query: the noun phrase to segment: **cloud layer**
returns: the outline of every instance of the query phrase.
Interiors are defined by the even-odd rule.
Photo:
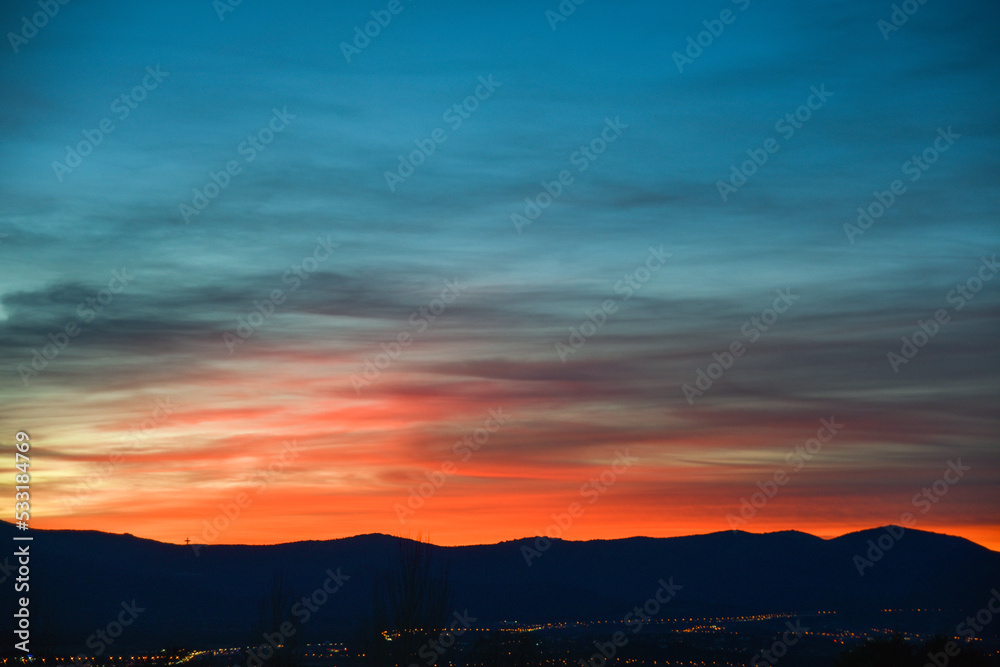
[[[553,29],[543,1],[499,7],[409,4],[347,61],[344,47],[383,5],[306,3],[293,10],[245,3],[219,17],[211,3],[66,5],[31,37],[3,54],[0,174],[0,333],[2,420],[8,433],[26,429],[34,442],[34,525],[126,531],[167,541],[274,542],[377,532],[427,535],[442,544],[490,542],[544,532],[575,501],[587,508],[562,534],[569,539],[706,532],[734,527],[730,517],[779,470],[789,479],[743,526],[747,530],[801,529],[824,535],[894,522],[914,511],[922,528],[957,533],[998,549],[997,349],[997,87],[996,8],[927,3],[893,31],[891,7],[737,1],[710,7],[673,3],[584,4]],[[924,512],[918,496],[959,459],[972,469]],[[0,25],[16,33],[38,5],[15,1],[0,11]],[[807,459],[793,453],[817,435],[823,418],[844,426]],[[215,537],[205,528],[244,493],[250,503]],[[637,463],[615,473],[611,464],[626,449]],[[386,173],[406,176],[390,190]],[[482,80],[497,82],[485,99]]]

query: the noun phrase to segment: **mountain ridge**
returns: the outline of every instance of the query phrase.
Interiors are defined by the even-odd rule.
[[[662,580],[680,585],[679,593],[662,612],[663,617],[745,616],[772,613],[831,611],[846,622],[862,627],[885,609],[942,609],[938,631],[949,632],[964,615],[978,611],[1000,583],[1000,554],[962,537],[884,526],[826,539],[798,531],[763,533],[731,531],[667,538],[641,537],[580,541],[526,538],[489,545],[429,546],[430,554],[449,572],[454,610],[469,610],[484,626],[509,621],[526,624],[617,619],[655,593]],[[311,594],[333,575],[344,577],[344,583],[302,630],[303,641],[347,640],[372,610],[372,592],[377,581],[383,581],[400,549],[416,541],[377,533],[344,538],[263,545],[179,545],[123,534],[93,531],[31,530],[31,605],[37,643],[73,653],[83,650],[88,637],[114,619],[123,604],[136,604],[145,610],[115,644],[115,650],[183,645],[203,648],[252,644],[258,613],[276,576],[281,575],[293,600]],[[4,521],[0,534],[9,538],[17,529]],[[857,558],[869,563],[859,570]]]
[[[771,536],[786,535],[798,535],[829,543],[854,536],[871,535],[890,528],[903,530],[908,534],[926,534],[959,540],[993,553],[1000,553],[970,539],[948,533],[905,527],[894,523],[853,531],[832,537],[826,538],[804,531],[790,529],[760,533],[735,529],[664,537],[640,535],[616,538],[595,538],[584,540],[570,540],[563,538],[545,538],[552,541],[578,544],[616,542],[635,540],[673,540],[693,538],[704,538],[721,535]],[[527,542],[546,537],[541,535],[526,536],[490,543],[451,545],[441,545],[415,538],[375,532],[347,536],[262,544],[228,543],[198,544],[202,549],[225,546],[254,547],[274,547],[296,544],[325,543],[374,537],[428,544],[440,548],[469,548]],[[107,536],[127,537],[156,544],[190,548],[190,546],[143,537],[132,533],[112,533],[91,529],[46,529],[30,528],[32,533],[96,534]],[[0,519],[0,531],[6,530],[13,534],[19,534],[13,523]]]

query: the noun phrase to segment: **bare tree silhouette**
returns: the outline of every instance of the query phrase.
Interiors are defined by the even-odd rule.
[[[375,580],[372,596],[372,614],[365,624],[362,641],[365,651],[365,664],[374,667],[406,666],[415,662],[426,664],[427,658],[419,656],[420,651],[431,638],[437,636],[445,626],[452,602],[448,568],[434,557],[433,546],[423,541],[399,539],[395,557],[383,576]]]
[[[298,664],[297,655],[297,632],[287,634],[282,631],[282,625],[288,623],[294,628],[291,613],[293,598],[291,587],[287,584],[283,572],[279,572],[274,575],[261,600],[258,611],[258,625],[256,634],[251,645],[258,648],[258,656],[263,648],[265,655],[271,652],[264,649],[271,646],[265,641],[265,636],[271,637],[274,643],[282,644],[281,648],[272,648],[273,654],[261,662],[269,667],[294,667]]]

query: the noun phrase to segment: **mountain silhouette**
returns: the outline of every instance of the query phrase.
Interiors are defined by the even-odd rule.
[[[676,538],[634,538],[577,542],[529,538],[490,545],[428,548],[449,573],[456,611],[467,611],[483,627],[505,622],[538,623],[619,619],[656,592],[662,580],[682,587],[660,614],[664,618],[747,615],[775,612],[836,611],[844,621],[862,623],[882,609],[941,609],[942,618],[958,620],[982,607],[1000,581],[1000,554],[959,537],[885,526],[827,540],[796,531],[760,534],[732,531]],[[345,640],[371,611],[373,583],[389,568],[402,538],[373,534],[326,541],[308,541],[267,546],[208,545],[171,545],[133,536],[97,532],[32,530],[30,594],[34,644],[65,652],[85,651],[88,638],[117,618],[125,604],[141,610],[110,652],[178,646],[207,648],[250,644],[262,601],[271,582],[281,572],[295,601],[313,594],[336,574],[341,585],[310,613],[300,632],[304,641]],[[879,540],[887,546],[891,534],[902,535],[875,561]],[[18,533],[10,523],[0,523],[0,539]],[[857,556],[871,563],[860,574]]]

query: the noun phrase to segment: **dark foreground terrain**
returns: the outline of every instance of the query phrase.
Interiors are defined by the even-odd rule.
[[[678,538],[574,542],[528,539],[486,546],[438,547],[382,535],[271,546],[182,546],[89,531],[31,531],[31,654],[47,664],[73,658],[95,664],[274,665],[278,667],[313,664],[568,665],[834,665],[835,658],[854,648],[861,665],[996,665],[1000,605],[1000,555],[958,537],[884,527],[826,541],[797,531],[762,535],[733,532]],[[5,654],[19,662],[24,655],[5,642]],[[1,524],[2,537],[12,545],[13,526]],[[862,648],[873,637],[883,643]]]

